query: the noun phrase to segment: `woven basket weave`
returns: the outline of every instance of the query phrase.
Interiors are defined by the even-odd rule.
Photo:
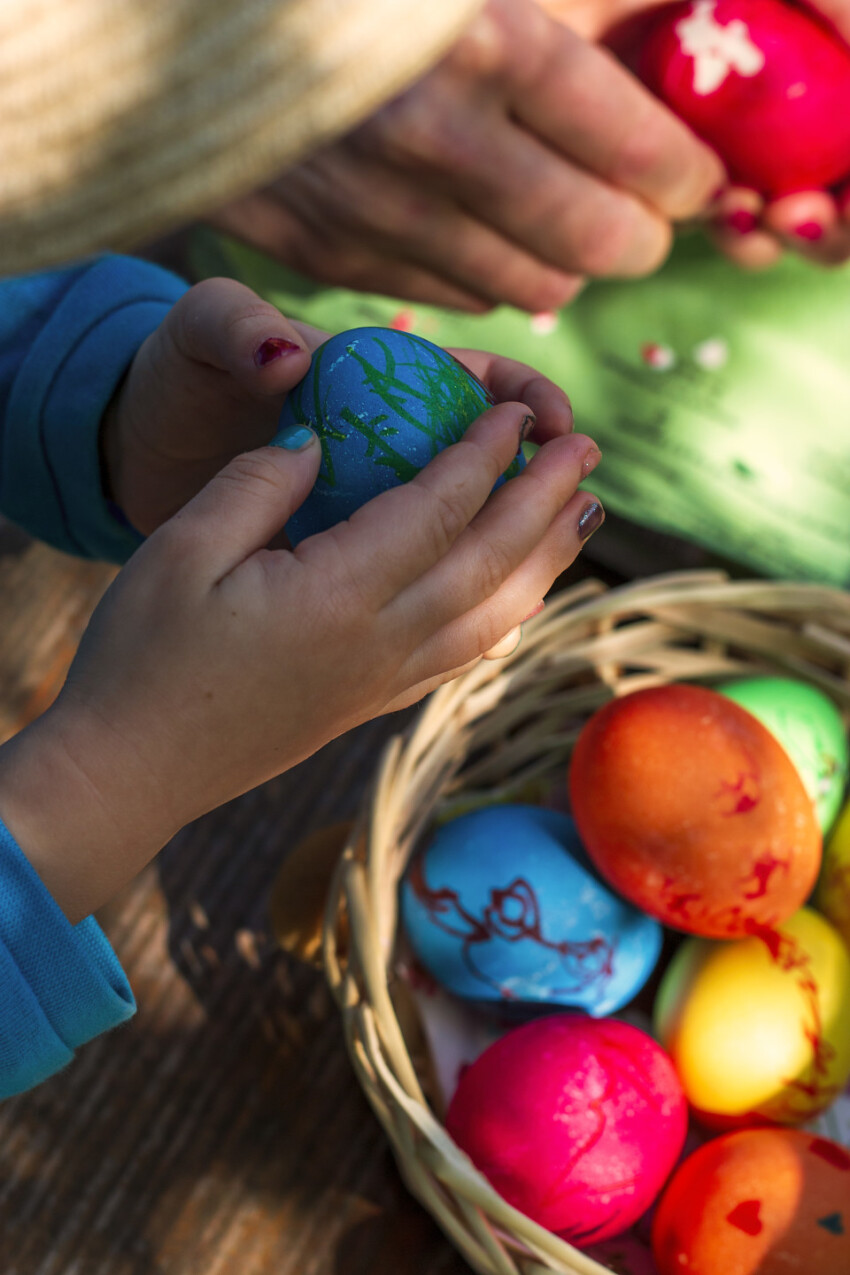
[[[680,680],[712,681],[743,673],[785,673],[821,686],[850,719],[850,594],[822,587],[754,581],[732,582],[720,573],[701,572],[658,577],[610,591],[595,581],[585,582],[550,601],[545,612],[526,625],[522,646],[507,660],[485,663],[434,693],[409,734],[391,740],[380,763],[370,798],[343,852],[330,893],[324,935],[324,966],[344,1020],[348,1049],[362,1087],[390,1139],[402,1178],[474,1269],[492,1275],[607,1275],[606,1269],[507,1205],[452,1141],[426,1099],[429,1077],[403,983],[395,973],[398,881],[420,835],[434,817],[462,794],[465,802],[519,799],[531,781],[560,778],[585,718],[611,698],[646,686]]]

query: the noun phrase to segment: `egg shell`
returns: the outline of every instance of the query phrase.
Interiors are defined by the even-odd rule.
[[[850,48],[813,14],[778,0],[690,0],[663,8],[628,59],[642,81],[721,156],[733,181],[774,197],[802,190],[826,188],[850,174]]]
[[[711,1141],[687,1159],[675,1174],[658,1205],[653,1228],[653,1248],[659,1275],[789,1275],[842,1275],[850,1270],[850,1153],[833,1142],[796,1130],[763,1129],[735,1132]]]
[[[771,1122],[796,1123],[812,1118],[838,1095],[850,1075],[850,953],[833,927],[814,910],[802,909],[778,928],[727,944],[692,938],[681,945],[664,974],[656,1000],[655,1028],[658,1039],[671,1056],[686,1096],[700,1119],[714,1128]]]
[[[358,328],[333,336],[314,352],[308,372],[288,395],[279,420],[280,429],[297,423],[310,425],[321,439],[322,463],[314,488],[285,526],[292,545],[345,519],[377,494],[411,480],[439,451],[460,440],[467,429],[494,401],[486,387],[453,356],[419,336],[390,329]],[[525,466],[521,450],[499,483]]]
[[[810,798],[815,805],[819,825],[824,833],[829,830],[841,806],[850,767],[850,755],[845,727],[838,709],[828,696],[812,685],[795,679],[774,677],[753,677],[719,685],[714,689],[730,698],[757,717],[786,750],[798,771]]]
[[[576,743],[569,774],[571,804],[582,842],[602,875],[629,901],[675,928],[712,937],[738,937],[754,924],[777,925],[800,907],[813,889],[821,859],[821,836],[811,801],[788,754],[754,716],[724,696],[700,686],[673,684],[637,691],[608,703],[588,720]]]
[[[850,801],[845,806],[831,834],[824,853],[823,864],[816,895],[817,905],[842,936],[846,944],[850,947]]]
[[[562,1014],[535,1020],[507,1034],[489,1048],[464,1072],[447,1114],[446,1127],[453,1138],[508,1202],[543,1226],[583,1247],[626,1231],[653,1202],[680,1154],[686,1132],[687,1108],[670,1060],[649,1036],[622,1022]]]
[[[651,1249],[648,1244],[631,1233],[626,1234],[593,1246],[587,1250],[587,1256],[600,1264],[614,1275],[658,1275]]]
[[[411,864],[400,892],[404,927],[417,956],[437,981],[457,995],[475,1001],[580,1007],[595,1015],[608,1014],[629,1002],[646,982],[658,958],[663,938],[659,924],[619,898],[601,881],[585,855],[572,820],[559,812],[527,805],[499,805],[470,812],[442,825]]]

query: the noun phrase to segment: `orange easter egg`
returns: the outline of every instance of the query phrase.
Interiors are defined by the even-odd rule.
[[[639,691],[607,704],[589,719],[577,742],[569,771],[572,811],[585,847],[601,873],[626,898],[669,925],[688,932],[719,938],[739,937],[759,926],[779,924],[802,905],[814,885],[821,860],[821,835],[810,798],[788,754],[755,716],[718,693],[693,685],[673,684]]]
[[[705,1145],[689,1157],[677,1171],[661,1199],[653,1222],[652,1244],[659,1275],[788,1275],[837,1275],[850,1270],[850,1153],[838,1144],[801,1131],[764,1129],[730,1133]]]

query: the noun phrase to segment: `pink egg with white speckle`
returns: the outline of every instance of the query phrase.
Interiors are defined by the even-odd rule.
[[[449,1133],[508,1202],[541,1225],[582,1247],[625,1232],[655,1200],[680,1155],[687,1129],[686,1101],[669,1057],[647,1034],[620,1021],[563,1014],[534,1020],[497,1040],[464,1072],[445,1121]]]
[[[611,41],[650,89],[686,121],[697,134],[716,149],[734,180],[773,198],[801,190],[827,188],[850,175],[850,48],[812,7],[777,0],[681,0],[640,16],[642,32],[634,43],[628,32],[614,33]]]

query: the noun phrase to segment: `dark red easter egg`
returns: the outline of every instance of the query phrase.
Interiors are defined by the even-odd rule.
[[[616,1235],[631,1226],[653,1203],[682,1151],[687,1125],[686,1103],[670,1059],[648,1035],[622,1022],[561,1013],[530,1022],[497,1040],[464,1072],[448,1110],[446,1127],[454,1139],[508,1202],[541,1225],[582,1246]]]
[[[585,848],[604,877],[632,903],[677,929],[716,938],[739,937],[782,922],[801,906],[813,888],[821,860],[821,836],[812,803],[788,754],[756,717],[720,694],[696,685],[674,684],[642,690],[610,702],[589,719],[576,742],[568,779],[573,813]]]
[[[628,51],[627,60],[642,81],[718,152],[734,181],[774,197],[802,190],[826,188],[850,175],[850,48],[814,16],[781,0],[689,0],[660,9],[656,20],[643,25],[637,46]]]

